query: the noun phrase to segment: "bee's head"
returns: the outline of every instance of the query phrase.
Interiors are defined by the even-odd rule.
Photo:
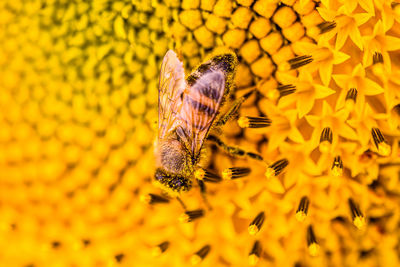
[[[182,175],[169,173],[159,168],[158,168],[155,173],[155,181],[165,190],[169,192],[178,193],[183,191],[187,191],[191,188],[192,184],[191,180],[183,176]]]

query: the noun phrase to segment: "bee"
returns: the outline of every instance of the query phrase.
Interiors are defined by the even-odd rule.
[[[177,196],[181,193],[191,189],[194,178],[194,173],[200,166],[203,145],[213,127],[225,118],[219,115],[219,111],[226,98],[230,93],[237,64],[236,54],[229,52],[215,56],[198,67],[185,80],[185,73],[183,65],[174,51],[169,50],[163,58],[159,80],[158,113],[158,134],[155,147],[156,168],[155,175],[155,183],[171,195]]]

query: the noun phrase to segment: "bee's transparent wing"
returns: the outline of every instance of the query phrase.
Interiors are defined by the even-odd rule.
[[[187,148],[191,153],[193,159],[197,159],[204,141],[216,116],[217,116],[224,94],[225,88],[225,76],[223,72],[219,70],[209,70],[202,75],[196,81],[183,96],[183,101],[181,110],[179,114],[182,125],[177,128],[177,134],[184,142]]]
[[[175,52],[171,50],[169,50],[164,57],[161,67],[159,82],[159,90],[158,107],[159,111],[158,126],[158,138],[161,139],[168,135],[167,134],[175,129],[180,123],[178,120],[179,115],[182,105],[182,93],[184,92],[186,85],[183,63],[178,58]]]

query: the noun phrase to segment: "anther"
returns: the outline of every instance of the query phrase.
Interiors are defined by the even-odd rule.
[[[294,85],[290,84],[286,85],[279,85],[277,88],[277,89],[279,92],[279,96],[280,98],[286,96],[295,92],[296,91],[296,87]]]
[[[381,53],[377,52],[375,52],[373,56],[373,64],[383,63],[383,57]]]
[[[250,235],[254,235],[258,233],[260,230],[263,224],[265,217],[265,216],[264,212],[260,212],[250,224],[248,228],[248,231]]]
[[[396,2],[393,1],[391,4],[391,6],[395,14],[398,16],[400,15],[400,3]]]
[[[299,205],[297,209],[296,214],[295,216],[298,221],[303,222],[307,216],[309,205],[309,200],[307,196],[303,196],[300,201]]]
[[[122,253],[120,253],[114,256],[114,257],[117,263],[118,261],[118,263],[122,262],[123,258],[124,260],[125,255]]]
[[[253,266],[256,265],[260,258],[261,257],[262,249],[260,242],[257,239],[254,243],[252,248],[249,254],[249,265]]]
[[[201,168],[200,168],[195,171],[194,175],[196,179],[201,180],[207,182],[216,183],[221,181],[222,180],[221,177],[214,173],[212,173],[208,171]]]
[[[383,156],[388,156],[391,152],[391,148],[389,144],[386,141],[381,132],[378,128],[372,128],[371,132],[375,145],[378,150],[378,153]]]
[[[325,127],[322,131],[321,133],[320,140],[319,150],[323,153],[324,153],[328,152],[332,143],[332,131],[330,127]]]
[[[238,125],[242,128],[262,128],[267,127],[271,125],[271,120],[267,117],[257,117],[243,116],[238,119]]]
[[[317,25],[318,29],[319,27],[320,33],[321,34],[323,34],[330,31],[336,27],[337,25],[335,21],[325,21],[327,22],[323,22]]]
[[[155,247],[154,248],[152,252],[152,254],[155,258],[156,257],[160,255],[165,252],[168,248],[170,244],[170,242],[168,241],[164,241],[166,242],[163,242],[159,244]]]
[[[307,230],[307,243],[310,255],[313,256],[317,256],[319,251],[319,246],[316,239],[314,231],[312,225],[309,225],[308,229]]]
[[[313,60],[312,56],[308,55],[302,55],[304,56],[299,56],[289,60],[279,65],[278,68],[281,71],[287,71],[295,69],[297,69],[312,62]]]
[[[271,178],[277,176],[288,166],[289,162],[287,159],[282,159],[275,162],[267,168],[265,175],[267,178]]]
[[[192,265],[196,265],[200,263],[208,254],[211,248],[210,245],[206,245],[203,247],[193,255],[192,255],[191,259],[191,263]]]
[[[348,201],[350,208],[353,223],[358,229],[362,229],[365,226],[366,222],[365,223],[365,218],[358,205],[359,204],[356,204],[352,198],[349,198]]]
[[[346,109],[350,111],[351,110],[353,109],[356,102],[358,92],[356,88],[353,88],[349,89],[346,95],[345,101],[345,105]]]
[[[222,174],[223,179],[228,180],[236,179],[241,178],[250,174],[251,170],[250,168],[244,167],[230,167],[232,168],[228,168],[223,171]]]
[[[152,194],[146,194],[148,195],[144,195],[140,196],[140,201],[144,203],[150,204],[167,203],[171,200],[170,199],[166,197],[160,195]]]
[[[187,211],[180,215],[179,220],[181,222],[191,222],[195,220],[204,216],[204,211],[203,209],[199,209],[197,210]]]
[[[342,160],[340,156],[336,156],[333,161],[331,169],[332,175],[337,177],[342,175],[343,173],[343,164]]]

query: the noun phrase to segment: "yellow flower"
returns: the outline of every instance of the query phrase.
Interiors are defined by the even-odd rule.
[[[391,69],[391,60],[388,52],[398,50],[400,49],[400,38],[394,36],[386,35],[385,33],[383,24],[381,20],[380,20],[375,24],[372,35],[365,36],[364,40],[365,46],[365,51],[363,57],[363,65],[368,66],[372,64],[373,60],[372,60],[374,53],[378,52],[382,54],[384,66],[390,73]]]
[[[298,113],[300,118],[304,117],[304,116],[310,112],[313,107],[316,100],[325,98],[331,94],[335,93],[335,91],[325,86],[315,83],[311,74],[307,71],[300,71],[299,77],[295,77],[283,73],[279,75],[279,78],[282,83],[294,85],[295,89],[294,93],[284,97],[279,100],[279,106],[284,107],[289,105],[295,102]]]
[[[332,76],[337,85],[342,89],[339,96],[336,106],[337,109],[344,107],[345,102],[348,92],[351,88],[355,88],[357,91],[356,105],[357,109],[361,110],[365,102],[365,96],[375,95],[380,94],[384,92],[383,88],[377,83],[370,79],[366,77],[366,73],[363,65],[359,64],[355,66],[351,74],[337,74]]]

